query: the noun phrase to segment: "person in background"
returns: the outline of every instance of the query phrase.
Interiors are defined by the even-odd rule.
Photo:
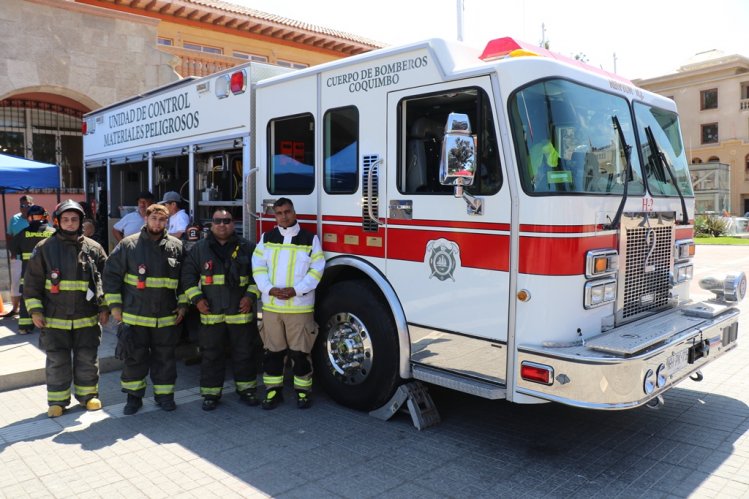
[[[41,206],[33,205],[27,209],[27,220],[29,225],[19,233],[15,235],[11,241],[9,247],[12,252],[21,256],[22,262],[22,276],[20,280],[20,287],[22,293],[24,280],[23,275],[26,271],[28,262],[32,256],[34,249],[39,242],[55,233],[55,229],[48,226],[48,216],[46,210]],[[22,301],[18,322],[19,329],[18,330],[19,334],[24,335],[29,333],[33,330],[34,326],[32,319]]]
[[[117,242],[127,236],[139,233],[144,225],[146,217],[146,209],[155,202],[153,194],[148,191],[143,191],[138,195],[137,202],[137,210],[126,215],[119,220],[112,228],[112,234]]]
[[[154,400],[164,411],[175,411],[174,386],[177,376],[175,350],[179,339],[178,326],[183,320],[187,306],[187,298],[181,291],[179,280],[184,255],[181,241],[167,234],[168,212],[165,206],[153,204],[146,209],[146,224],[139,233],[125,237],[115,248],[107,261],[103,277],[106,300],[116,323],[124,322],[131,329],[135,347],[125,358],[121,376],[122,391],[127,394],[127,401],[123,411],[124,415],[133,415],[141,408],[146,389],[146,378],[149,374],[153,384]]]
[[[292,201],[287,198],[280,198],[272,205],[278,227],[262,235],[252,257],[253,278],[262,294],[263,310],[263,327],[261,334],[265,350],[263,381],[267,390],[262,405],[265,410],[275,409],[282,400],[285,358],[287,354],[293,364],[294,384],[298,408],[305,409],[311,406],[312,372],[313,368],[310,356],[318,328],[314,318],[315,290],[323,275],[325,260],[319,239],[316,235],[301,228],[298,223]]]
[[[99,376],[98,353],[101,337],[100,325],[108,323],[109,314],[102,288],[101,276],[107,256],[97,242],[82,236],[81,221],[85,213],[80,205],[71,199],[60,204],[54,215],[59,228],[54,235],[42,240],[35,248],[24,275],[24,301],[36,327],[41,328],[40,345],[46,354],[46,376],[48,407],[47,416],[53,418],[62,415],[71,398],[71,381],[75,398],[89,411],[101,410],[98,387]]]
[[[167,230],[168,234],[177,238],[180,239],[185,231],[190,222],[189,217],[185,211],[180,205],[181,201],[181,196],[176,191],[169,191],[164,194],[164,199],[158,203],[166,206],[169,212],[169,225]]]
[[[83,234],[84,236],[89,238],[93,238],[95,231],[95,226],[93,220],[89,218],[85,218],[83,222]]]
[[[10,264],[11,285],[10,292],[12,309],[2,317],[9,317],[18,316],[20,309],[21,298],[20,283],[22,272],[22,266],[21,255],[14,254],[9,247],[11,260]],[[33,197],[29,195],[24,195],[19,198],[20,208],[20,212],[13,215],[10,219],[8,225],[8,231],[6,235],[6,242],[8,243],[19,233],[28,226],[27,216],[28,210],[33,204]]]

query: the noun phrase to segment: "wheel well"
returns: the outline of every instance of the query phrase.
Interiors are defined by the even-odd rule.
[[[385,276],[369,262],[347,255],[334,257],[327,262],[323,277],[317,289],[320,296],[324,296],[330,286],[338,282],[358,280],[368,283],[371,290],[375,295],[390,311],[399,341],[399,351],[400,355],[399,366],[401,378],[411,378],[409,362],[411,353],[408,326],[404,310],[397,295]]]

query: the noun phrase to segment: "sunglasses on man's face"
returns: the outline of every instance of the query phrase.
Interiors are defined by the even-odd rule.
[[[221,224],[228,225],[234,222],[232,218],[215,218],[211,220],[214,225],[219,225]]]

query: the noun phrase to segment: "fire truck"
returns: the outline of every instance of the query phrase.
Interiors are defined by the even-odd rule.
[[[688,377],[699,381],[703,367],[737,346],[739,303],[747,292],[744,273],[700,280],[713,298],[698,302],[690,298],[689,287],[694,274],[694,197],[675,102],[638,88],[626,79],[506,37],[490,41],[483,50],[440,39],[384,49],[292,72],[253,62],[199,79],[187,79],[85,115],[84,149],[87,193],[113,221],[124,213],[138,191],[148,188],[158,197],[174,189],[187,201],[192,220],[206,223],[217,206],[226,207],[241,224],[241,232],[252,240],[275,226],[272,204],[282,196],[293,200],[300,223],[320,236],[328,263],[316,296],[317,341],[313,355],[317,380],[333,399],[352,408],[370,410],[385,406],[405,381],[416,380],[484,397],[522,403],[556,402],[584,408],[614,410],[663,403],[662,394]]]

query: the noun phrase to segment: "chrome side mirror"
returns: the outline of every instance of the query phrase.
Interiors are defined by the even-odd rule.
[[[458,113],[450,113],[447,120],[440,161],[440,173],[439,180],[442,185],[472,185],[476,167],[476,139],[471,133],[470,121],[467,115]]]

